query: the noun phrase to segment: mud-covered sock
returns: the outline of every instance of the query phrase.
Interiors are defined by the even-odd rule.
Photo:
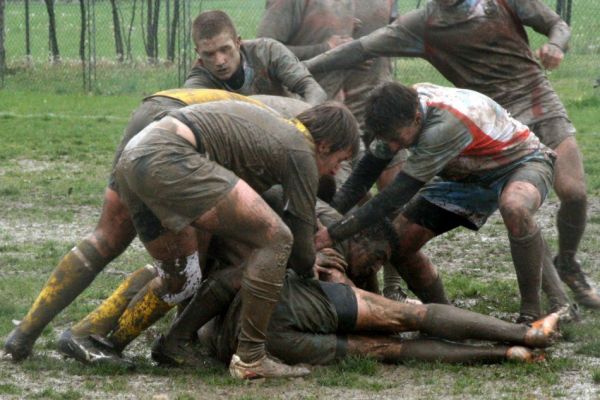
[[[561,203],[557,216],[557,227],[559,235],[559,257],[568,262],[575,257],[582,237],[585,230],[587,218],[587,200],[579,201],[566,201]]]
[[[553,312],[570,303],[568,296],[563,288],[562,283],[559,277],[553,262],[552,255],[549,247],[545,239],[543,239],[544,244],[542,264],[542,291],[547,297],[550,304],[550,308]]]
[[[126,278],[112,294],[99,306],[71,328],[72,335],[79,337],[93,335],[105,336],[116,327],[117,322],[128,305],[137,293],[141,291],[147,283],[157,276],[156,270],[152,265],[147,265],[129,274]]]
[[[204,281],[185,309],[181,312],[173,322],[164,338],[164,342],[167,344],[194,339],[198,330],[211,319],[226,310],[229,305],[234,298],[237,292],[237,288],[231,287],[228,281],[216,280],[211,277]]]
[[[84,240],[68,252],[61,260],[58,265],[53,271],[30,309],[19,325],[20,332],[32,339],[37,338],[48,323],[67,306],[93,281],[96,276],[106,265],[111,259],[103,257],[89,241]]]
[[[521,304],[520,313],[522,316],[526,315],[537,319],[541,313],[540,294],[541,290],[542,270],[542,260],[544,248],[544,244],[540,229],[538,227],[533,233],[518,238],[509,234],[509,238],[511,253],[516,272],[519,289],[521,297]]]
[[[174,305],[166,302],[159,297],[149,283],[138,293],[124,311],[118,320],[117,325],[108,338],[109,342],[116,351],[120,352],[143,331],[149,327],[155,322],[166,314]]]
[[[473,339],[517,343],[522,344],[528,328],[523,325],[514,324],[503,321],[496,318],[477,313],[451,306],[442,304],[427,304],[427,312],[419,330],[431,336],[439,337],[444,339],[457,340]]]

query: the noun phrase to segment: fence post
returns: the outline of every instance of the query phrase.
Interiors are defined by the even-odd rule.
[[[49,44],[51,55],[51,62],[54,63],[60,62],[60,55],[57,38],[56,31],[56,22],[54,6],[54,0],[44,0],[46,7],[49,19]]]
[[[569,25],[571,25],[572,5],[572,0],[557,0],[556,9],[557,14]]]
[[[4,80],[6,65],[5,38],[5,17],[4,13],[5,9],[5,0],[0,0],[0,88],[4,88]]]
[[[31,52],[30,31],[30,13],[29,8],[30,2],[29,0],[25,0],[25,42],[26,58],[26,62],[29,66],[32,62]]]

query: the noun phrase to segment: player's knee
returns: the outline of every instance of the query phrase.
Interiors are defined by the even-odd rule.
[[[283,247],[290,248],[293,242],[293,236],[288,226],[282,221],[271,227],[268,237],[269,237],[269,246]]]
[[[202,277],[198,253],[194,253],[186,257],[179,258],[171,261],[157,261],[156,265],[160,279],[160,286],[159,294],[163,301],[173,305],[178,304],[194,295],[200,285]]]
[[[535,230],[537,226],[533,217],[533,214],[531,210],[523,204],[517,201],[509,201],[504,202],[500,207],[500,211],[507,229],[511,236],[520,237],[531,233]]]

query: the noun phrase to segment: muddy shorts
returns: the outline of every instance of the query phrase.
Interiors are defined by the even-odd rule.
[[[556,149],[566,138],[575,136],[576,130],[569,119],[562,117],[557,117],[529,125],[529,127],[534,134],[538,137],[543,144],[552,149]]]
[[[463,226],[469,229],[478,230],[486,221],[489,216],[498,209],[498,200],[504,188],[509,182],[522,181],[531,183],[538,189],[543,202],[553,184],[553,173],[554,153],[535,152],[516,163],[495,170],[471,180],[457,181],[446,180],[437,177],[424,186],[407,205],[402,214],[409,220],[439,234],[446,232],[458,226]]]
[[[115,168],[120,157],[127,143],[139,132],[156,119],[162,118],[169,111],[183,107],[185,104],[177,100],[164,97],[154,97],[156,98],[145,99],[142,103],[133,113],[124,132],[122,139],[116,150],[110,175],[108,185],[109,188],[118,192],[115,176]]]
[[[357,315],[357,300],[351,287],[340,284],[329,284],[315,280],[309,280],[298,278],[292,271],[288,271],[285,285],[282,291],[281,298],[272,316],[267,337],[267,348],[270,353],[290,364],[305,363],[315,365],[330,364],[345,357],[347,353],[347,337],[340,331],[351,331],[355,327]],[[324,290],[323,284],[328,287]]]
[[[140,132],[136,138],[136,145],[126,147],[121,156],[116,169],[116,177],[121,197],[127,205],[135,227],[142,241],[147,242],[158,237],[165,228],[177,233],[217,204],[235,185],[239,179],[233,172],[210,160],[203,154],[199,153],[187,140],[167,130],[156,128],[151,126]]]

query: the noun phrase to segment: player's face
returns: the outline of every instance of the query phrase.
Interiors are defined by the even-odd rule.
[[[228,80],[236,72],[239,67],[241,60],[240,48],[241,42],[240,38],[235,38],[228,32],[223,32],[211,38],[199,40],[196,44],[196,51],[199,55],[199,59],[202,64],[209,72],[220,80]]]
[[[391,252],[389,245],[386,241],[376,240],[370,240],[362,236],[357,235],[350,240],[349,256],[347,261],[350,274],[354,277],[364,277],[380,269],[383,264],[389,259]]]
[[[320,143],[317,147],[317,151],[316,158],[318,171],[320,176],[327,175],[334,175],[339,169],[341,162],[349,159],[352,155],[351,148],[344,149],[333,152],[329,151],[330,147],[328,144]]]
[[[390,149],[394,152],[410,147],[414,143],[421,128],[421,116],[420,112],[417,112],[415,119],[410,125],[396,128],[395,133],[396,133],[395,138],[391,139],[387,139],[386,141]]]

